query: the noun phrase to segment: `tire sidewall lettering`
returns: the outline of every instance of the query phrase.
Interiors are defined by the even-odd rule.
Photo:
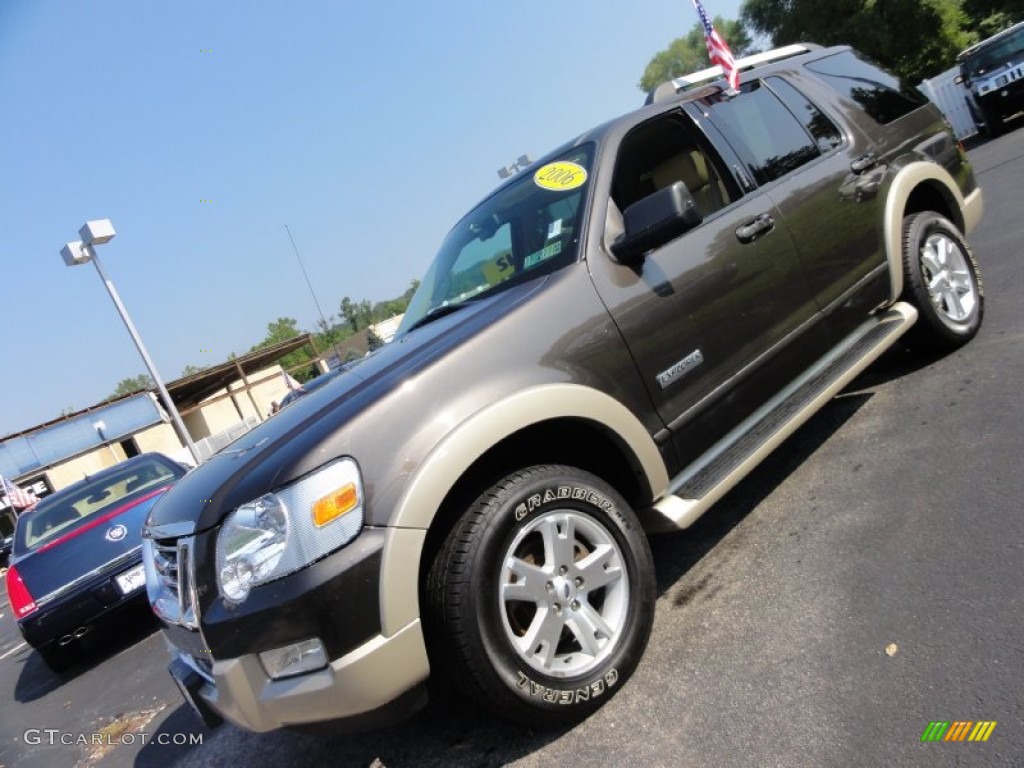
[[[538,492],[532,494],[515,506],[514,512],[515,522],[521,522],[530,514],[551,503],[562,501],[576,501],[585,503],[619,519],[614,503],[604,495],[590,488],[575,486],[564,486],[546,487]]]
[[[552,687],[548,684],[538,682],[522,671],[518,671],[515,687],[530,697],[536,697],[550,704],[567,705],[594,700],[611,691],[619,680],[619,674],[617,669],[613,667],[604,672],[595,680],[568,688]]]

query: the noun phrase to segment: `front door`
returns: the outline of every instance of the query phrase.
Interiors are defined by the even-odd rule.
[[[786,223],[771,198],[755,190],[743,194],[728,166],[688,116],[676,111],[639,125],[620,144],[610,191],[611,228],[615,228],[615,213],[652,192],[680,180],[686,184],[703,219],[702,224],[647,254],[638,268],[619,265],[609,255],[590,264],[595,284],[632,353],[657,410],[673,434],[684,462],[693,458],[769,398],[785,382],[768,373],[778,352],[801,335],[798,331],[816,332],[817,311]],[[809,352],[817,351],[819,345],[808,345]]]

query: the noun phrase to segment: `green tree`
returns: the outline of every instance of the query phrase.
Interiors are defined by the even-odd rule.
[[[205,370],[205,366],[198,366],[190,364],[187,364],[184,368],[180,377],[184,378],[196,374]]]
[[[294,318],[281,317],[274,321],[268,323],[266,336],[263,340],[254,346],[250,351],[254,351],[268,347],[293,338],[302,334]],[[278,362],[284,369],[290,371],[295,378],[301,382],[305,381],[316,375],[317,371],[312,364],[307,367],[301,367],[307,363],[311,363],[312,358],[311,351],[307,345],[282,357]]]
[[[656,53],[648,64],[638,84],[638,88],[646,92],[676,77],[704,69],[710,66],[702,25],[697,23],[683,36],[672,41],[666,49]],[[713,21],[714,27],[728,44],[733,53],[737,58],[749,52],[753,41],[742,21],[725,20],[717,15]]]
[[[342,300],[340,307],[341,315],[354,333],[359,331],[371,324],[373,320],[372,314],[373,310],[372,306],[368,300],[364,300],[357,302],[352,301],[347,295]]]
[[[767,36],[775,47],[802,41],[826,45],[850,44],[912,83],[937,74],[953,65],[957,53],[976,39],[962,0],[745,0],[740,16],[751,30]]]
[[[367,345],[368,351],[374,351],[383,345],[384,342],[372,328],[368,330],[367,339]]]
[[[126,378],[120,381],[114,391],[107,399],[111,399],[136,392],[155,388],[155,383],[151,377],[147,374],[140,374],[139,376]]]
[[[986,38],[1019,21],[1024,21],[1024,0],[964,0],[963,7],[970,21],[970,25],[976,34],[976,38],[973,42]]]
[[[253,351],[285,341],[301,334],[302,332],[297,325],[297,321],[293,318],[281,317],[274,321],[268,323],[266,336],[263,340],[252,348]]]

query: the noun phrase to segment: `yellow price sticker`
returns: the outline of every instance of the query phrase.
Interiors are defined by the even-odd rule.
[[[585,168],[573,162],[561,161],[547,164],[534,173],[534,182],[540,187],[548,190],[557,191],[571,190],[579,187],[586,182],[588,174]]]

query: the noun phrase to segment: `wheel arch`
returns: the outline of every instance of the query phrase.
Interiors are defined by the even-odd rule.
[[[933,211],[944,216],[954,223],[961,232],[966,232],[970,224],[964,216],[965,199],[954,179],[944,168],[932,162],[919,161],[911,163],[900,170],[892,182],[886,202],[884,234],[891,288],[891,301],[898,301],[903,292],[903,263],[902,242],[903,220],[908,215],[924,211]]]
[[[396,534],[390,538],[383,555],[380,595],[382,630],[386,636],[419,617],[422,577],[432,556],[464,506],[507,471],[537,463],[571,464],[601,476],[633,504],[649,503],[668,487],[668,473],[656,444],[635,415],[610,395],[576,384],[552,384],[526,389],[485,408],[452,430],[427,456],[407,483],[390,521]]]

